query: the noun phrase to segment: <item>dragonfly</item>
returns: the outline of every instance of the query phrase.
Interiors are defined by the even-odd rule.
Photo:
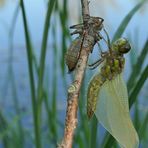
[[[94,63],[89,65],[90,69],[94,69],[99,66],[99,68],[98,72],[94,75],[89,83],[87,93],[87,115],[90,120],[94,114],[98,120],[102,125],[117,141],[122,148],[138,148],[139,142],[139,140],[138,135],[133,125],[132,121],[130,117],[129,109],[128,96],[127,88],[124,80],[123,79],[123,73],[125,62],[124,54],[128,53],[130,51],[131,47],[129,41],[125,38],[120,38],[115,41],[112,45],[110,43],[108,35],[108,46],[109,50],[108,51],[101,54],[101,58]]]

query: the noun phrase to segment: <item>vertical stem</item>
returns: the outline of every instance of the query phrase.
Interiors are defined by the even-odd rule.
[[[47,47],[48,33],[49,28],[50,24],[50,20],[52,11],[55,3],[56,2],[55,0],[51,0],[50,2],[49,0],[48,7],[45,23],[43,37],[41,51],[40,64],[39,69],[39,73],[38,88],[38,99],[37,99],[40,103],[40,101],[42,97],[42,90],[43,80],[45,65],[46,51]]]
[[[75,70],[75,77],[73,82],[70,86],[68,90],[67,107],[65,123],[65,127],[64,136],[62,141],[59,147],[64,148],[72,148],[73,139],[74,135],[74,132],[77,126],[78,119],[77,119],[78,101],[78,100],[83,79],[85,70],[87,63],[88,57],[90,52],[93,47],[92,45],[91,47],[88,41],[88,31],[86,28],[85,32],[86,32],[84,40],[85,43],[83,43],[82,48],[80,55],[79,62],[78,60],[77,66]],[[84,24],[85,26],[86,20],[88,20],[89,15],[88,0],[81,0],[82,6],[82,12]]]
[[[89,16],[90,15],[89,10],[89,4],[88,0],[81,0],[82,10],[82,15],[84,23],[85,21],[85,16]]]
[[[41,52],[40,61],[39,70],[38,79],[37,94],[37,112],[38,120],[37,120],[39,127],[39,134],[41,131],[40,132],[41,121],[41,110],[43,95],[43,83],[44,73],[45,65],[46,53],[47,45],[48,37],[48,33],[50,25],[50,20],[53,8],[54,8],[54,3],[55,5],[56,0],[50,0],[48,3],[48,7],[47,11],[46,16],[44,27],[43,37],[42,41]],[[41,145],[40,146],[41,148]]]
[[[16,7],[12,20],[11,27],[9,33],[9,51],[10,49],[9,64],[8,73],[10,74],[12,87],[13,97],[14,95],[13,99],[14,97],[14,105],[16,112],[19,117],[18,124],[17,122],[19,134],[19,142],[20,140],[19,144],[20,144],[19,146],[23,148],[24,146],[25,137],[23,127],[21,121],[21,113],[19,107],[19,101],[17,91],[15,80],[15,78],[13,68],[13,49],[14,51],[13,42],[14,32],[16,24],[16,23],[18,16],[20,8],[19,3]]]
[[[91,125],[91,130],[90,143],[90,148],[96,148],[97,147],[97,143],[96,138],[97,140],[97,128],[98,122],[95,116],[94,115]]]
[[[8,125],[8,124],[5,118],[4,117],[4,116],[1,110],[0,111],[0,133],[4,133],[3,132],[5,133],[7,131]],[[9,148],[11,144],[10,139],[8,136],[8,134],[5,134],[5,135],[1,137],[1,141],[4,148]]]
[[[22,12],[24,26],[25,34],[26,42],[27,50],[28,66],[29,70],[30,84],[31,90],[32,106],[33,112],[34,124],[34,128],[35,138],[36,148],[40,148],[41,146],[41,142],[39,129],[38,120],[36,104],[35,89],[34,77],[33,72],[33,67],[32,58],[33,60],[32,46],[29,34],[27,22],[26,15],[25,11],[24,4],[23,0],[21,0],[20,3],[21,8]]]

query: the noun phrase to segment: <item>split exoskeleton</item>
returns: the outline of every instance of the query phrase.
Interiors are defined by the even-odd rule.
[[[71,26],[70,29],[75,29],[71,34],[71,35],[78,34],[80,35],[73,41],[68,49],[66,54],[65,57],[66,63],[68,67],[69,71],[70,72],[74,70],[76,66],[79,59],[85,36],[85,30],[83,22],[82,24],[79,24]],[[90,17],[87,22],[87,27],[89,28],[90,34],[94,34],[95,35],[91,37],[90,35],[89,40],[93,45],[91,46],[94,46],[94,43],[98,42],[101,38],[102,40],[102,36],[100,34],[101,29],[102,31],[103,26],[103,22],[104,20],[102,18],[98,17]],[[95,41],[95,42],[92,41],[96,40]]]

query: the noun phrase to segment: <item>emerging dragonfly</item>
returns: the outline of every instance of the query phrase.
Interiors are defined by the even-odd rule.
[[[132,123],[130,116],[129,110],[128,97],[127,88],[122,76],[122,74],[124,67],[125,60],[123,56],[126,53],[131,49],[131,47],[127,39],[123,38],[121,38],[116,41],[110,46],[109,38],[108,36],[109,47],[109,51],[102,54],[102,58],[93,64],[89,65],[92,69],[96,68],[99,65],[100,68],[98,73],[94,75],[89,84],[88,90],[87,93],[87,112],[88,118],[90,118],[95,114],[98,120],[104,127],[118,142],[121,147],[126,148],[138,148],[139,142],[138,136],[136,131]]]

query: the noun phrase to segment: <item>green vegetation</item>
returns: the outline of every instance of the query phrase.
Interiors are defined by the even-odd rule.
[[[1,144],[5,148],[19,148],[28,147],[28,142],[33,147],[39,148],[50,147],[56,147],[57,143],[62,139],[65,119],[64,118],[66,107],[62,112],[62,119],[61,117],[61,112],[58,107],[62,98],[66,100],[66,90],[69,83],[67,77],[71,79],[74,77],[67,74],[67,67],[65,66],[64,55],[71,39],[69,32],[68,23],[69,16],[68,13],[68,8],[67,0],[63,0],[62,8],[56,0],[49,0],[45,19],[42,41],[39,59],[37,58],[30,34],[28,19],[26,14],[27,10],[23,0],[21,0],[14,12],[10,29],[8,32],[9,38],[9,53],[8,78],[4,83],[4,90],[9,82],[11,85],[13,102],[15,113],[11,119],[6,116],[4,110],[0,109],[0,148]],[[133,55],[130,56],[131,60],[136,59],[132,66],[129,65],[130,73],[127,84],[129,95],[129,101],[130,107],[134,113],[133,115],[134,125],[138,132],[141,146],[144,148],[148,147],[148,109],[144,112],[139,111],[140,99],[146,99],[140,95],[139,95],[147,80],[148,74],[148,64],[145,64],[148,53],[148,38],[141,50],[140,49],[140,54],[136,57]],[[74,139],[74,147],[85,148],[103,148],[118,147],[113,137],[106,132],[102,138],[102,130],[95,117],[90,122],[87,118],[86,113],[86,93],[88,82],[88,78],[92,77],[92,72],[87,72],[90,70],[86,70],[85,78],[82,86],[79,102],[79,120],[78,125]],[[12,65],[14,47],[13,46],[14,31],[18,16],[20,12],[23,22],[24,34],[25,38],[28,68],[28,73],[30,85],[29,86],[32,109],[28,111],[21,111],[20,108],[18,93],[19,89],[16,83],[16,79],[15,72]],[[113,41],[122,36],[132,19],[134,15],[144,4],[146,0],[145,0],[138,3],[126,16],[118,28],[113,38]],[[32,130],[28,131],[22,121],[23,117],[28,113],[32,115],[33,125]],[[52,37],[52,44],[49,49],[53,54],[51,59],[45,60],[48,53],[47,48],[49,37],[49,33]],[[60,96],[58,82],[59,78],[62,83],[61,86],[65,96]],[[58,23],[60,23],[60,35],[57,31]],[[130,37],[129,37],[131,43],[135,44]],[[60,36],[61,39],[60,43],[57,38]]]

